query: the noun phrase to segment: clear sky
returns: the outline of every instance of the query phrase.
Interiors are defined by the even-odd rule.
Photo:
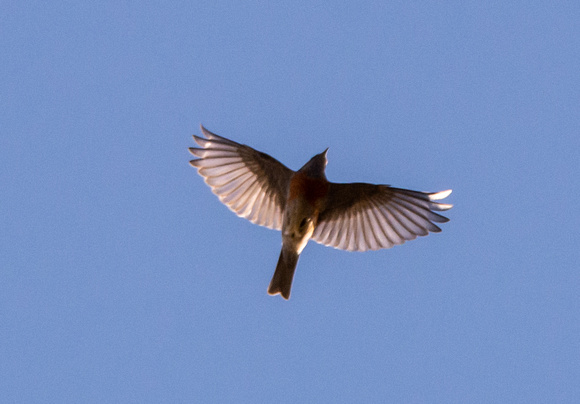
[[[580,2],[321,2],[187,1],[163,2],[13,2],[3,2],[0,23],[0,386],[3,402],[103,403],[108,402],[386,402],[401,403],[580,402],[580,9]],[[336,182],[372,182],[425,191],[453,190],[443,232],[379,252],[349,253],[309,243],[300,259],[290,301],[265,294],[279,254],[281,234],[241,220],[221,204],[187,161],[200,123],[217,133],[270,154],[294,170],[329,146],[327,177]]]

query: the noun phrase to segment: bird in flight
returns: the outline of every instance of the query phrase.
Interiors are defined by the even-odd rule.
[[[282,247],[276,269],[268,289],[270,295],[280,294],[285,299],[289,299],[294,274],[300,254],[310,239],[327,246],[349,251],[362,251],[384,249],[441,230],[435,223],[446,223],[449,219],[435,212],[449,210],[454,205],[436,202],[447,197],[453,191],[449,190],[433,193],[428,193],[368,183],[334,183],[326,180],[327,150],[314,156],[299,171],[293,171],[269,155],[217,135],[201,126],[201,131],[205,137],[193,136],[199,147],[188,148],[197,159],[189,161],[222,202],[238,215],[256,224],[282,231]]]

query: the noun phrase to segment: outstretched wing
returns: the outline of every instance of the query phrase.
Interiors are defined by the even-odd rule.
[[[442,231],[434,222],[443,223],[450,220],[432,211],[442,211],[450,209],[453,205],[433,202],[449,196],[451,190],[434,193],[427,193],[395,188],[385,185],[378,185],[362,183],[341,184],[330,183],[327,206],[320,213],[317,225],[311,239],[326,246],[351,251],[377,250],[390,247],[432,232]]]
[[[256,224],[270,228],[280,230],[282,226],[282,220],[289,180],[294,172],[267,154],[255,150],[248,146],[240,144],[214,134],[201,126],[202,131],[206,138],[192,136],[200,148],[188,148],[197,159],[190,161],[191,165],[196,168],[205,181],[224,204],[238,215],[247,219]]]

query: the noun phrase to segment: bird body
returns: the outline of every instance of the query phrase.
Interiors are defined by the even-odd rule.
[[[201,148],[189,148],[190,152],[198,158],[190,162],[224,204],[240,216],[260,225],[279,230],[282,234],[282,248],[276,269],[267,292],[272,295],[280,293],[284,299],[289,299],[292,282],[299,256],[310,239],[325,245],[350,251],[362,251],[387,248],[441,229],[432,222],[445,223],[448,219],[434,212],[450,209],[453,205],[434,202],[449,196],[451,190],[434,193],[427,193],[396,188],[385,185],[358,183],[343,184],[330,182],[326,179],[327,149],[311,158],[301,169],[295,172],[270,156],[212,133],[202,126],[201,129],[206,138],[193,137]]]
[[[299,256],[312,236],[318,220],[319,213],[324,207],[329,186],[324,171],[326,164],[326,151],[314,157],[304,166],[290,178],[286,207],[283,214],[282,233],[282,249],[275,272],[267,292],[272,295],[280,293],[285,299],[289,298],[293,277]]]

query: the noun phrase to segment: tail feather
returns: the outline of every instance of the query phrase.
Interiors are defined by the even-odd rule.
[[[299,254],[291,250],[283,248],[280,254],[279,260],[274,274],[268,289],[268,294],[273,295],[280,293],[284,299],[288,300],[290,296],[291,287],[295,270],[299,259]]]

